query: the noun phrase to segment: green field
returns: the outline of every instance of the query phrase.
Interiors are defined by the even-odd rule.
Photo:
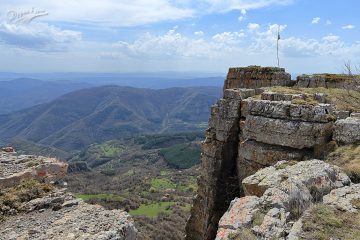
[[[200,161],[200,149],[199,147],[195,147],[190,144],[186,143],[181,143],[183,144],[177,144],[167,148],[161,150],[160,153],[165,159],[166,162],[171,166],[176,168],[183,169],[189,168],[199,163]]]
[[[176,188],[176,184],[171,181],[170,179],[164,178],[155,178],[150,181],[151,187],[156,189],[159,190],[173,189]]]
[[[80,198],[85,201],[96,200],[100,200],[117,201],[123,201],[124,199],[124,198],[118,195],[112,194],[77,194],[76,197]]]
[[[147,205],[143,204],[141,204],[139,208],[135,210],[131,210],[129,213],[130,215],[135,216],[139,216],[156,217],[161,213],[171,213],[171,210],[168,208],[175,204],[174,202],[158,202],[160,203],[155,203]]]

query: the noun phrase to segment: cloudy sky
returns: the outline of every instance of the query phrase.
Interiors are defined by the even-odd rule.
[[[323,72],[341,72],[344,61],[350,60],[354,63],[360,63],[360,19],[357,12],[360,7],[360,1],[356,0],[203,0],[196,1],[185,0],[1,0],[0,9],[0,72],[123,72],[176,71],[214,72],[225,73],[230,66],[260,65],[276,66],[276,42],[278,28],[281,32],[280,49],[281,66],[294,73]]]

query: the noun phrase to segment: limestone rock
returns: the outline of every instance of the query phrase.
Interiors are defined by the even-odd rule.
[[[297,81],[296,86],[302,88],[316,88],[320,87],[327,88],[335,88],[350,89],[354,89],[357,85],[356,81],[354,81],[354,77],[352,76],[340,74],[318,74],[314,75],[302,75],[297,77]]]
[[[238,151],[237,168],[239,180],[240,183],[246,177],[253,174],[257,171],[265,167],[271,166],[275,164],[280,161],[300,161],[311,157],[312,153],[307,150],[302,150],[279,146],[273,145],[257,142],[253,140],[245,140],[247,141],[240,142]]]
[[[232,201],[228,210],[222,217],[219,223],[219,229],[217,233],[216,240],[227,239],[231,233],[234,233],[237,229],[245,226],[249,226],[253,220],[253,216],[255,212],[259,210],[258,208],[260,204],[258,197],[254,196],[244,197],[239,199],[237,198]]]
[[[334,207],[340,210],[344,211],[353,212],[357,212],[359,206],[355,206],[353,203],[354,200],[360,201],[360,184],[356,184],[354,185],[348,186],[341,188],[332,190],[328,195],[324,196],[323,201],[323,203]]]
[[[264,87],[277,86],[290,86],[292,83],[291,79],[291,75],[285,72],[285,69],[281,68],[263,67],[253,67],[249,67],[239,68],[230,68],[226,79],[224,85],[224,89],[241,88],[246,88],[255,89]]]
[[[55,211],[48,209],[41,211],[34,211],[27,214],[21,214],[7,218],[0,226],[0,239],[48,239],[61,240],[65,239],[94,240],[106,240],[110,239],[129,240],[135,240],[137,232],[128,214],[120,210],[106,210],[101,207],[88,204],[82,202],[77,205]],[[16,228],[16,232],[12,231]]]
[[[0,188],[6,188],[18,185],[22,180],[29,179],[35,179],[48,182],[61,179],[65,176],[67,172],[68,164],[64,162],[59,161],[53,158],[48,158],[40,156],[20,155],[16,155],[10,154],[4,153],[6,154],[0,154]]]
[[[244,136],[246,138],[269,144],[291,147],[300,149],[313,147],[316,145],[326,143],[331,137],[333,123],[314,123],[295,121],[290,121],[279,119],[275,119],[258,116],[248,116],[245,123]]]
[[[324,193],[328,192],[332,189],[348,185],[350,184],[350,179],[341,171],[339,167],[328,164],[320,160],[309,160],[300,162],[294,165],[287,166],[287,162],[281,162],[277,165],[262,169],[253,175],[248,177],[243,180],[243,185],[246,195],[255,195],[261,197],[267,189],[274,188],[282,189],[287,188],[287,184],[291,184],[300,186],[304,186],[309,189],[316,189],[316,193],[324,195]]]
[[[285,239],[289,232],[292,239],[296,239],[297,233],[301,231],[301,222],[294,224],[290,219],[298,219],[305,210],[309,207],[311,203],[319,200],[333,189],[346,186],[350,184],[350,180],[338,167],[330,165],[320,160],[309,160],[300,162],[294,165],[284,161],[273,166],[262,169],[253,175],[248,177],[243,180],[243,185],[247,196],[242,198],[235,199],[230,206],[228,210],[220,220],[217,236],[217,240],[221,240],[230,239],[229,235],[236,234],[240,234],[238,239],[242,239],[242,233],[241,229],[245,229],[258,239]],[[346,190],[352,193],[356,190]]]
[[[333,139],[338,142],[346,144],[351,144],[355,143],[360,142],[360,118],[350,117],[348,118],[339,120],[335,122],[334,133]]]
[[[261,116],[270,118],[296,121],[325,123],[329,122],[330,115],[333,111],[331,104],[319,104],[315,106],[309,105],[301,105],[291,104],[291,102],[284,101],[276,102],[278,101],[260,100],[255,100],[250,98],[242,101],[242,116],[247,118],[247,115]]]

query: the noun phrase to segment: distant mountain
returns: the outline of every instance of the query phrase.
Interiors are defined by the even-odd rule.
[[[51,81],[53,82],[39,80],[26,78],[20,78],[15,80],[7,81],[0,81],[0,114],[8,113],[27,108],[36,105],[48,102],[55,99],[60,96],[73,91],[92,86],[88,83],[71,82],[69,81],[64,82],[56,81]]]
[[[131,73],[8,73],[0,72],[0,82],[6,80],[11,80],[17,78],[30,78],[48,81],[60,81],[64,82],[68,81],[82,83],[88,83],[95,86],[108,85],[112,85],[127,86],[141,88],[162,89],[174,87],[185,87],[208,86],[213,86],[222,87],[225,77],[225,73],[207,73],[185,72],[173,72]]]
[[[9,114],[0,115],[0,142],[22,141],[35,143],[38,145],[52,147],[64,151],[82,150],[92,143],[100,142],[140,133],[152,133],[190,131],[204,129],[209,116],[210,106],[215,103],[222,93],[221,88],[213,87],[181,88],[174,88],[159,90],[154,90],[115,86],[104,86],[79,90],[62,96],[54,101]]]

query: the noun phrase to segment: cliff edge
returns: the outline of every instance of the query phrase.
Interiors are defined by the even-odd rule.
[[[112,239],[136,240],[136,230],[130,217],[127,213],[120,210],[106,210],[102,207],[88,204],[79,199],[75,198],[72,194],[66,191],[66,183],[61,180],[66,175],[68,164],[55,159],[40,156],[18,155],[16,153],[0,151],[0,240],[21,239]]]
[[[359,92],[353,90],[357,82],[348,76],[330,76],[326,75],[300,76],[297,81],[291,81],[290,75],[280,68],[264,68],[255,66],[244,68],[231,68],[224,85],[224,95],[212,109],[205,140],[202,146],[201,174],[198,180],[199,187],[186,228],[186,239],[191,240],[232,239],[298,239],[300,235],[290,230],[294,227],[301,233],[299,220],[305,221],[308,211],[316,211],[316,204],[325,204],[325,199],[330,199],[338,191],[350,191],[354,197],[348,201],[356,200],[360,196],[356,185],[360,171],[354,171],[354,166],[360,165],[360,159],[339,161],[344,157],[343,150],[352,145],[356,150],[360,140],[360,121],[357,113],[360,109]],[[327,207],[332,207],[326,201],[326,209],[331,212]]]

